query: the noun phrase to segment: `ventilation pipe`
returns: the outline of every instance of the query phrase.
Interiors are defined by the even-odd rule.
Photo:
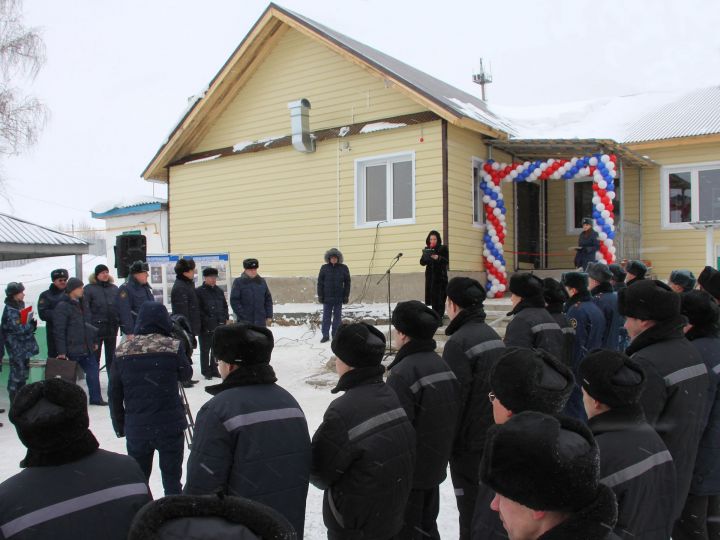
[[[311,153],[315,151],[315,141],[312,137],[309,130],[309,110],[311,107],[309,100],[304,98],[287,104],[291,112],[291,119],[292,141],[293,147],[300,152]]]

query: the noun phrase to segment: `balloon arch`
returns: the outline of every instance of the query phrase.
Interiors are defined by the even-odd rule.
[[[482,198],[486,217],[486,228],[484,236],[483,262],[488,275],[486,287],[489,298],[502,297],[508,285],[504,247],[506,235],[506,211],[501,186],[501,182],[534,182],[539,180],[558,179],[570,180],[585,177],[593,177],[593,229],[599,234],[600,248],[596,255],[598,261],[608,264],[615,262],[616,247],[612,244],[615,237],[614,210],[616,167],[617,157],[613,154],[595,154],[587,157],[574,157],[570,160],[558,159],[508,164],[487,160],[482,165],[482,179],[479,185],[484,194]]]

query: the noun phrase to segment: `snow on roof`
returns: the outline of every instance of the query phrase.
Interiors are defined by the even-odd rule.
[[[65,233],[51,229],[5,214],[0,214],[0,243],[10,244],[37,245],[67,245],[86,246],[87,242]]]
[[[153,196],[142,195],[140,196],[131,196],[125,197],[119,200],[109,201],[104,201],[96,204],[90,211],[94,214],[102,214],[114,210],[150,204],[167,204],[167,199]]]
[[[404,123],[378,122],[374,123],[370,123],[365,125],[359,132],[363,134],[379,131],[399,128],[408,126]]]

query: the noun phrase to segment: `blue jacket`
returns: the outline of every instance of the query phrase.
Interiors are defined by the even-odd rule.
[[[90,313],[85,309],[81,301],[73,300],[67,295],[55,307],[53,318],[54,322],[53,328],[56,350],[59,355],[80,356],[92,354],[97,336],[97,329],[90,324]]]
[[[119,287],[117,302],[117,309],[119,314],[122,331],[126,335],[133,333],[140,307],[144,302],[153,302],[154,300],[152,289],[149,284],[142,285],[131,276],[124,284]]]
[[[266,282],[263,278],[258,275],[254,278],[250,278],[247,274],[243,273],[242,275],[234,280],[231,291],[230,302],[232,308],[237,317],[238,321],[245,321],[265,328],[267,319],[273,318],[273,306],[272,297]]]
[[[351,288],[351,279],[349,270],[347,266],[343,264],[343,254],[338,250],[334,248],[327,251],[325,255],[326,264],[321,267],[318,277],[317,294],[320,303],[328,303],[335,304],[348,302]],[[330,259],[333,255],[338,258],[338,262],[334,265],[330,263]]]
[[[140,311],[134,339],[122,342],[117,348],[109,384],[110,410],[114,429],[119,437],[125,436],[136,439],[148,439],[182,433],[186,425],[185,412],[179,393],[178,382],[192,378],[192,370],[180,340],[171,338],[172,322],[163,304],[154,302]]]
[[[9,358],[14,359],[27,359],[39,353],[39,349],[34,335],[36,324],[34,320],[22,325],[20,311],[25,307],[23,302],[18,303],[14,302],[10,299],[6,299],[1,321],[0,325]]]
[[[616,351],[620,350],[620,332],[624,324],[624,319],[620,314],[618,308],[618,299],[617,294],[610,283],[601,283],[591,291],[594,302],[603,314],[605,321],[605,329],[603,335],[603,341],[602,348]]]
[[[576,267],[580,267],[585,270],[589,262],[595,262],[596,258],[596,254],[600,247],[598,234],[595,230],[591,230],[587,233],[584,231],[579,234],[578,241],[578,247],[580,248],[575,255],[574,263]]]

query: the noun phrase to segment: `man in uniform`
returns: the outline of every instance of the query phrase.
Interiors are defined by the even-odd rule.
[[[130,340],[133,336],[138,314],[141,306],[146,302],[153,302],[154,300],[152,289],[148,282],[149,265],[143,261],[134,261],[130,267],[130,276],[124,284],[119,287],[118,298],[118,308],[121,326],[124,335],[126,335]]]
[[[57,304],[64,296],[65,289],[69,274],[67,270],[62,268],[51,271],[51,279],[52,283],[48,289],[41,294],[38,300],[38,314],[40,319],[46,322],[46,334],[48,357],[54,359],[57,355],[57,351],[55,346],[54,337],[53,312]]]

